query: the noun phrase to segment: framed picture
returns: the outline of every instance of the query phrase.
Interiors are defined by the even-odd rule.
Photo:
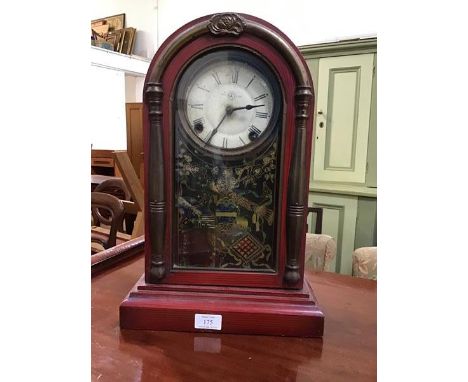
[[[109,32],[108,36],[112,36],[115,38],[114,43],[114,51],[119,52],[121,51],[121,48],[123,40],[124,29],[120,29]]]
[[[104,25],[109,25],[109,29],[108,30],[109,32],[125,28],[125,14],[120,14],[112,16],[94,20],[91,21],[91,28],[98,27]]]
[[[92,27],[92,30],[101,36],[102,36],[108,33],[109,29],[109,25],[105,24],[101,25]]]
[[[133,50],[134,43],[136,30],[135,28],[125,28],[123,32],[123,34],[122,38],[119,52],[124,54],[131,55]]]

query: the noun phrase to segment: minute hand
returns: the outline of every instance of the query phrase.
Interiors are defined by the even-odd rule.
[[[218,124],[215,129],[213,129],[208,139],[207,141],[206,139],[206,143],[209,143],[211,139],[217,132],[222,123],[225,119],[228,114],[227,110],[226,112],[219,123]]]
[[[266,106],[263,104],[261,105],[247,105],[242,107],[238,107],[230,109],[230,111],[231,113],[237,110],[241,110],[244,109],[248,110],[259,107],[264,106]]]

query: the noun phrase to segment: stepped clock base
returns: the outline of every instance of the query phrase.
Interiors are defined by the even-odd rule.
[[[120,328],[125,329],[135,329],[165,331],[207,332],[220,333],[269,335],[282,336],[319,337],[323,336],[324,322],[324,317],[311,288],[306,280],[302,290],[290,290],[258,288],[223,287],[163,284],[146,284],[143,275],[120,306]],[[199,322],[195,324],[195,314],[209,317],[214,315],[216,329],[195,328],[200,326]]]

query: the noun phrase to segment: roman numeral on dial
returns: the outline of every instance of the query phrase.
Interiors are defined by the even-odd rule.
[[[223,138],[223,148],[227,148],[228,141],[227,138]]]
[[[253,132],[257,134],[258,135],[262,134],[261,133],[261,129],[260,131],[256,126],[252,125],[249,128],[249,132]]]
[[[257,110],[255,116],[258,118],[267,118],[268,114],[269,113],[263,112],[259,112]]]
[[[251,84],[255,78],[255,75],[254,75],[245,87],[246,88],[248,88]]]
[[[236,83],[237,85],[239,73],[239,70],[235,70],[232,74],[232,83]]]
[[[194,120],[193,121],[193,127],[196,132],[201,133],[204,129],[204,118],[202,117]]]
[[[221,83],[221,81],[220,80],[217,72],[213,72],[212,75],[217,84],[220,85]]]
[[[251,141],[253,141],[258,138],[258,137],[261,133],[261,129],[260,131],[256,126],[252,125],[249,128],[249,134],[248,136]]]
[[[196,87],[207,92],[211,92],[209,90],[205,88],[200,86],[200,85],[197,84],[196,86],[198,86]]]
[[[268,94],[263,93],[265,94],[262,94],[254,98],[255,101],[258,101],[268,96],[266,95]]]
[[[203,109],[204,105],[202,104],[191,104],[190,107],[194,109],[204,110]]]
[[[194,120],[193,121],[193,125],[199,124],[203,124],[204,120],[204,118],[202,117]]]

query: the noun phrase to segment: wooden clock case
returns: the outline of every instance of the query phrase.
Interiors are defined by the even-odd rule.
[[[203,17],[190,22],[172,34],[163,44],[153,58],[145,82],[144,95],[145,195],[145,273],[120,306],[120,325],[122,329],[170,330],[195,332],[208,330],[194,328],[194,314],[222,315],[221,333],[255,334],[318,337],[323,336],[324,316],[309,284],[304,278],[304,255],[312,130],[312,115],[314,100],[312,81],[304,60],[295,45],[277,28],[261,19],[245,14],[223,13]],[[174,193],[174,132],[173,109],[175,85],[185,66],[196,56],[220,47],[236,47],[254,52],[266,61],[279,78],[283,94],[281,158],[277,215],[277,271],[272,273],[201,270],[176,270],[172,264]]]

